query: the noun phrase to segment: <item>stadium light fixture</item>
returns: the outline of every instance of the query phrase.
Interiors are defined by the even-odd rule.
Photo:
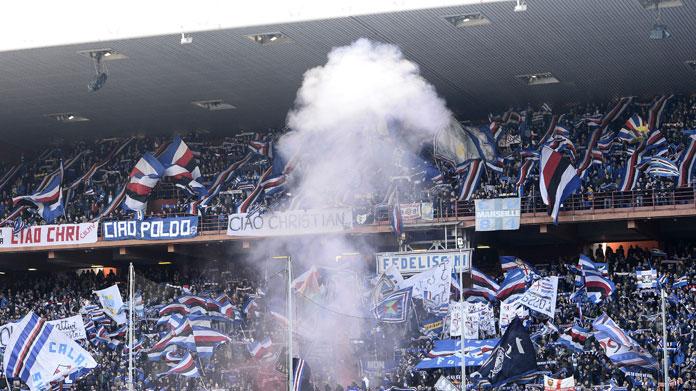
[[[209,111],[214,111],[229,110],[236,109],[236,106],[225,102],[221,99],[213,99],[211,100],[206,100],[192,101],[191,104]]]
[[[683,0],[637,0],[643,8],[647,10],[651,10],[659,8],[669,8],[680,7],[684,5]]]
[[[541,73],[528,74],[520,75],[516,75],[515,78],[530,86],[538,85],[553,84],[561,82],[554,76],[549,72],[543,72]]]
[[[26,270],[31,271],[37,271],[37,269],[35,268],[29,268]]]
[[[285,43],[289,43],[293,40],[285,34],[281,32],[268,32],[266,33],[261,33],[246,35],[246,37],[253,42],[262,45],[278,44]]]
[[[490,246],[488,245],[477,245],[477,249],[490,249]]]
[[[181,35],[180,44],[183,45],[191,44],[193,40],[192,36],[189,34],[183,33],[182,31]]]
[[[170,261],[160,261],[159,260],[158,265],[170,265],[173,263]]]
[[[455,27],[458,28],[464,28],[480,26],[487,25],[492,22],[486,16],[479,12],[475,13],[460,14],[454,15],[450,15],[444,16],[444,19]]]
[[[692,71],[696,72],[696,60],[689,60],[685,61],[685,63]]]
[[[6,273],[4,271],[0,271],[0,275],[5,275]]]
[[[64,113],[56,113],[46,114],[45,116],[53,119],[59,122],[65,123],[82,122],[89,121],[89,119],[76,113],[70,112]]]
[[[517,12],[522,12],[527,11],[527,5],[525,0],[517,0],[516,7],[515,5],[514,11]]]
[[[654,8],[656,11],[656,16],[655,21],[651,30],[650,29],[649,38],[653,40],[662,40],[671,37],[671,35],[667,29],[666,24],[661,23],[661,10],[662,4],[661,0],[653,0],[654,4]]]

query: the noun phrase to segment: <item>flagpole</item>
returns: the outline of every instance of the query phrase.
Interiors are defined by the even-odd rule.
[[[461,385],[460,389],[463,391],[466,390],[466,375],[465,352],[464,322],[464,304],[463,293],[464,289],[463,282],[464,267],[464,263],[462,259],[462,252],[463,242],[460,237],[456,244],[459,248],[459,256],[460,262],[459,269],[460,283],[460,334],[461,356],[460,360],[461,368]]]
[[[134,292],[133,285],[134,271],[132,261],[129,265],[129,316],[128,339],[129,348],[128,361],[128,387],[129,391],[134,391],[133,380],[133,326]]]
[[[661,288],[661,303],[662,315],[663,347],[663,359],[664,381],[665,384],[664,389],[665,391],[669,391],[670,387],[669,386],[668,361],[667,340],[666,318],[665,307],[665,293],[664,288]]]
[[[287,267],[288,273],[287,286],[288,322],[288,368],[288,390],[291,391],[293,390],[294,383],[293,378],[293,359],[292,344],[293,322],[292,299],[292,261],[290,256],[287,256]]]

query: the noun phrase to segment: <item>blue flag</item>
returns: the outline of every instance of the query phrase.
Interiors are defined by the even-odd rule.
[[[485,385],[489,384],[493,387],[499,387],[506,384],[518,381],[527,380],[540,374],[537,368],[536,357],[536,352],[529,334],[524,328],[520,319],[516,317],[508,327],[500,341],[491,354],[488,360],[486,360],[478,371],[472,374],[472,378],[478,380],[478,384]]]
[[[393,293],[387,296],[374,306],[373,312],[376,318],[383,322],[390,323],[400,323],[407,320],[409,306],[411,298],[412,288],[410,287]]]

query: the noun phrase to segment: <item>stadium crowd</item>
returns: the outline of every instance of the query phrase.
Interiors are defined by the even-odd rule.
[[[538,150],[550,129],[563,142],[559,148],[577,167],[581,164],[593,130],[602,115],[610,111],[616,102],[601,104],[587,104],[563,108],[562,115],[554,115],[547,104],[535,111],[530,107],[508,112],[502,116],[491,116],[491,124],[497,124],[501,130],[496,137],[498,170],[486,168],[481,175],[479,183],[469,196],[461,195],[464,179],[454,166],[433,159],[433,153],[422,153],[428,167],[436,167],[443,176],[436,178],[423,167],[423,162],[414,163],[407,171],[413,180],[401,187],[403,202],[424,201],[433,202],[436,215],[470,212],[473,206],[463,200],[522,194],[524,210],[544,209],[538,190],[538,164],[530,164],[524,178],[522,172],[530,151]],[[0,181],[0,221],[10,225],[16,218],[12,198],[34,192],[45,177],[57,169],[61,161],[65,164],[64,191],[65,213],[58,222],[83,222],[92,220],[107,212],[102,218],[123,218],[127,213],[120,208],[108,208],[123,188],[134,165],[146,151],[160,152],[170,140],[162,137],[81,141],[71,145],[48,149],[33,159],[26,157],[12,165],[3,161],[1,173],[14,173]],[[677,189],[678,177],[673,174],[640,172],[631,188],[637,195],[629,196],[619,194],[627,161],[631,154],[648,134],[646,121],[651,117],[651,102],[641,103],[635,98],[602,135],[614,135],[612,145],[593,160],[582,179],[582,189],[567,204],[580,209],[656,205],[662,203],[692,202],[693,198],[691,183]],[[226,181],[212,202],[196,211],[190,206],[195,197],[175,186],[166,178],[158,184],[149,199],[165,201],[151,203],[148,214],[184,214],[197,213],[207,216],[225,215],[234,211],[254,189],[264,169],[270,165],[271,159],[257,156],[253,161],[235,172],[234,178]],[[219,139],[198,131],[182,137],[196,155],[204,186],[209,186],[222,171],[249,153],[248,142],[261,137],[254,133],[244,133],[231,138]],[[675,165],[689,144],[696,125],[696,95],[669,97],[660,115],[660,129],[665,141],[665,149],[659,154]],[[627,120],[632,118],[636,136],[633,140],[617,138],[618,131],[627,127]],[[41,219],[35,213],[18,213],[27,224],[42,224]],[[385,198],[384,194],[370,197],[372,206]],[[278,138],[280,132],[269,132],[264,138],[269,140]],[[261,202],[268,205],[278,200],[262,197]],[[99,166],[91,175],[84,176],[95,165]],[[514,113],[516,120],[509,119],[509,113]],[[563,131],[553,130],[552,126],[559,126]],[[677,194],[673,200],[671,194],[676,190]]]
[[[136,315],[135,340],[144,344],[135,350],[136,390],[265,390],[282,388],[283,376],[276,368],[283,355],[282,346],[284,332],[263,293],[274,289],[259,278],[260,271],[236,263],[216,264],[203,268],[168,266],[137,268],[135,283],[137,296],[143,297],[144,313]],[[597,390],[612,384],[631,390],[655,390],[662,379],[660,372],[626,373],[609,360],[597,341],[591,336],[581,343],[583,352],[569,350],[557,343],[560,334],[574,323],[592,330],[592,320],[604,312],[661,363],[662,356],[660,299],[656,289],[637,289],[635,270],[657,269],[660,277],[666,277],[668,341],[670,385],[673,390],[696,390],[696,300],[694,278],[696,274],[696,245],[676,243],[665,247],[665,252],[637,247],[597,248],[593,255],[594,261],[608,263],[608,276],[616,285],[615,292],[599,304],[583,303],[580,309],[569,298],[574,289],[574,274],[568,270],[578,259],[563,258],[535,266],[540,275],[556,275],[560,277],[556,316],[552,319],[534,313],[525,320],[525,326],[533,336],[540,368],[557,378],[575,376],[578,390]],[[386,324],[374,319],[363,324],[361,344],[354,345],[354,362],[346,363],[355,381],[338,382],[336,374],[319,365],[312,371],[311,388],[324,391],[367,390],[365,379],[370,379],[370,390],[395,389],[434,390],[434,383],[442,374],[458,380],[459,368],[418,370],[414,366],[427,356],[435,340],[448,334],[447,321],[441,335],[425,334],[414,319],[406,324]],[[213,297],[223,293],[229,297],[234,310],[228,321],[213,321],[213,327],[231,338],[230,342],[218,346],[210,362],[200,362],[201,377],[157,376],[169,369],[163,362],[148,360],[147,351],[161,336],[167,325],[158,325],[158,310],[182,294]],[[88,271],[46,274],[27,272],[3,276],[0,298],[0,324],[16,321],[30,310],[47,319],[59,319],[81,313],[86,324],[93,320],[85,309],[90,304],[98,303],[92,291],[119,283],[123,292],[127,282],[122,273],[105,275],[101,272]],[[72,388],[66,384],[65,389],[90,390],[124,390],[127,372],[126,338],[118,334],[108,343],[92,339],[79,341],[95,356],[99,366]],[[274,342],[262,355],[254,356],[251,344],[267,337]],[[359,364],[371,360],[383,361],[377,370]],[[106,322],[107,332],[115,332],[119,328],[114,322]],[[524,389],[522,385],[510,385],[499,389]],[[684,277],[687,281],[676,288],[672,284]],[[457,300],[457,290],[452,289],[452,299]],[[498,306],[494,304],[496,320],[499,315]],[[478,368],[468,367],[469,374]],[[254,301],[253,310],[247,305]],[[549,330],[549,323],[557,327]]]
[[[575,377],[577,390],[595,390],[614,389],[610,385],[630,390],[656,390],[664,378],[657,371],[625,372],[609,359],[596,339],[590,337],[580,343],[582,351],[568,349],[558,343],[559,336],[573,325],[579,325],[592,331],[592,321],[605,312],[611,318],[657,360],[662,368],[662,326],[659,291],[655,289],[638,289],[635,270],[655,269],[668,280],[663,285],[667,295],[666,312],[667,318],[670,390],[696,390],[696,317],[693,312],[696,308],[694,276],[696,272],[696,246],[679,243],[667,248],[667,252],[634,247],[624,249],[621,245],[614,251],[609,247],[596,249],[593,259],[599,262],[606,262],[609,268],[608,276],[616,285],[616,290],[610,297],[598,304],[585,302],[579,306],[569,298],[575,290],[575,275],[569,271],[578,259],[562,258],[538,266],[537,270],[541,276],[559,275],[559,294],[555,317],[551,319],[539,313],[528,317],[525,323],[534,341],[539,368],[555,378]],[[444,337],[423,334],[413,323],[399,345],[402,330],[397,326],[383,328],[381,337],[370,340],[384,342],[379,346],[372,346],[376,350],[397,344],[400,360],[395,365],[396,370],[385,378],[385,384],[424,390],[434,390],[433,386],[442,375],[459,380],[460,367],[419,370],[413,367],[426,358],[433,347],[433,340]],[[525,386],[512,384],[497,389],[523,390]],[[671,286],[682,276],[686,276],[686,283]],[[494,305],[497,320],[499,316],[499,307]],[[469,375],[478,368],[467,367]],[[457,300],[458,293],[453,293],[452,299]]]

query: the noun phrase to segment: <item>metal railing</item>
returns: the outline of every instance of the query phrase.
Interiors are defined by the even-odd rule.
[[[680,209],[688,205],[696,209],[696,200],[694,188],[681,188],[671,191],[644,190],[625,192],[606,192],[590,193],[573,195],[562,204],[561,211],[584,213],[610,213],[637,210],[641,211]],[[469,218],[475,215],[474,201],[469,201],[450,203],[441,200],[434,202],[433,224],[454,218]],[[229,214],[198,215],[198,232],[202,235],[225,235]],[[547,214],[547,206],[543,204],[540,195],[535,193],[521,198],[521,209],[522,215],[534,216]],[[391,212],[391,207],[385,206],[377,206],[372,210],[374,218],[372,222],[366,224],[381,225],[388,224]],[[185,213],[159,213],[156,217],[172,217],[191,216]],[[100,223],[98,236],[102,236]]]

